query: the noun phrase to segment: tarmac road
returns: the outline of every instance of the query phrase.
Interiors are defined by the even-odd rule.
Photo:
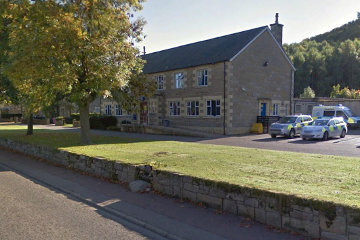
[[[256,240],[298,240],[307,238],[301,236],[275,230],[253,222],[248,219],[224,213],[220,213],[185,202],[157,195],[153,193],[131,193],[121,185],[105,182],[95,178],[83,175],[61,167],[57,167],[19,154],[11,153],[0,149],[0,239],[59,239],[63,240],[70,239],[172,239],[221,240],[225,239]]]

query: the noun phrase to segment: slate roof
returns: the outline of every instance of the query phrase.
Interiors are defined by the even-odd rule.
[[[264,30],[268,26],[263,26],[258,28],[248,30],[207,40],[193,43],[161,51],[147,54],[140,57],[148,62],[144,65],[143,73],[153,73],[185,68],[227,61],[233,57],[258,35],[258,34]]]

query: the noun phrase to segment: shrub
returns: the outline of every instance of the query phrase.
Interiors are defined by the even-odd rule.
[[[56,120],[62,120],[66,119],[62,116],[58,116],[57,118],[56,116]]]
[[[1,113],[1,118],[8,119],[15,117],[21,118],[22,116],[22,114],[13,114],[5,113]]]
[[[107,128],[107,130],[114,131],[121,131],[121,128],[115,126],[111,126]]]
[[[113,116],[101,116],[98,114],[90,114],[90,128],[93,129],[99,129],[104,130],[108,128],[109,127],[116,127],[117,123],[117,118]]]
[[[71,122],[72,124],[72,120],[75,119],[77,121],[81,120],[80,119],[80,114],[78,113],[72,113],[71,116]]]
[[[127,120],[122,120],[121,124],[131,124],[131,121]]]

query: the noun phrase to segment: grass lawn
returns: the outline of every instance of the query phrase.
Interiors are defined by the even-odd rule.
[[[293,195],[306,198],[328,201],[360,208],[360,158],[286,152],[225,146],[209,145],[171,141],[148,141],[115,137],[108,137],[95,135],[91,136],[94,144],[89,146],[80,146],[79,141],[79,135],[75,133],[36,129],[34,136],[25,136],[25,126],[8,126],[0,125],[0,137],[5,137],[17,141],[48,146],[54,148],[85,155],[103,157],[111,160],[135,164],[150,164],[158,169],[166,170],[218,181],[228,182],[233,184]]]

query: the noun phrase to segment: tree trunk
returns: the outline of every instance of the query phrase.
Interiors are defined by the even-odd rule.
[[[30,114],[29,116],[27,128],[27,135],[33,135],[33,114]]]
[[[91,144],[90,131],[89,112],[89,102],[87,102],[79,105],[80,114],[81,140],[81,144],[83,145],[87,145]]]

